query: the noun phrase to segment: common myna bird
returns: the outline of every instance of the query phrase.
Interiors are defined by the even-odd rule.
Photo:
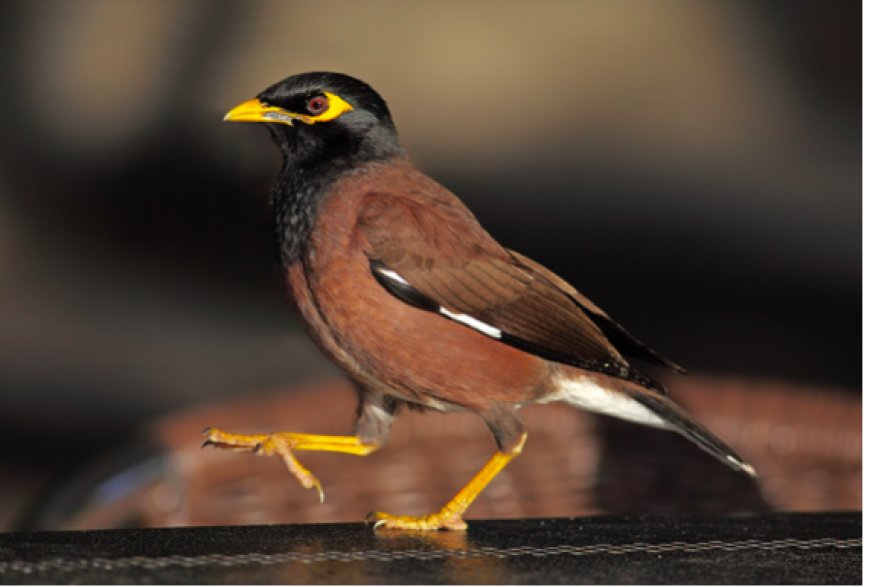
[[[663,386],[628,362],[628,356],[684,373],[682,368],[641,342],[576,289],[542,265],[497,243],[453,193],[414,167],[403,150],[386,102],[366,83],[343,74],[316,72],[290,76],[229,111],[224,120],[265,123],[284,158],[272,195],[276,235],[286,285],[308,331],[324,352],[348,374],[359,394],[358,416],[353,436],[330,436],[291,432],[244,435],[208,428],[206,444],[264,455],[280,455],[303,486],[323,492],[317,479],[295,459],[294,450],[330,451],[365,456],[385,443],[395,413],[402,405],[442,411],[468,410],[480,415],[493,434],[498,451],[438,513],[419,517],[373,513],[368,517],[377,527],[426,530],[467,528],[462,515],[485,486],[522,451],[527,435],[518,411],[526,404],[558,402],[642,424],[676,431],[735,470],[754,476],[753,468],[667,396]]]

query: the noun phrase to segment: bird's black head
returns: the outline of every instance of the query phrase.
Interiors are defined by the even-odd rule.
[[[346,75],[326,72],[310,72],[289,77],[269,87],[253,99],[241,104],[226,114],[225,120],[231,121],[267,123],[276,142],[290,165],[306,168],[315,167],[325,164],[342,167],[389,158],[402,153],[395,127],[385,101],[369,86],[361,81]]]
[[[224,120],[265,123],[284,156],[284,166],[271,193],[279,256],[287,267],[301,257],[309,238],[320,200],[339,176],[366,163],[388,160],[403,154],[391,116],[384,100],[368,85],[354,78],[337,73],[313,72],[289,77],[269,87],[253,99],[239,105],[227,113]]]

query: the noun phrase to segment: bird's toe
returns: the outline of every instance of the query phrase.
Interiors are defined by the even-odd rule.
[[[372,512],[366,518],[366,523],[371,523],[376,531],[383,530],[404,530],[421,531],[444,530],[467,530],[467,524],[459,515],[443,512],[439,512],[434,514],[422,516],[397,516],[381,512]]]

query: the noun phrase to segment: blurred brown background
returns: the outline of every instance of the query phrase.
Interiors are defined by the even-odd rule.
[[[8,527],[24,507],[94,459],[128,443],[154,419],[191,406],[312,381],[335,373],[301,333],[283,299],[273,263],[267,200],[279,158],[263,128],[220,123],[227,109],[291,73],[321,69],[347,72],[369,82],[387,98],[406,146],[417,163],[456,192],[500,241],[546,264],[586,293],[641,338],[696,373],[835,390],[858,401],[860,382],[860,3],[856,1],[617,0],[548,2],[248,1],[22,0],[0,3],[0,65],[2,72],[0,154],[0,491],[0,528]]]

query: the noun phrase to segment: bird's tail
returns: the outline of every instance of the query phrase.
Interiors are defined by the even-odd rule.
[[[693,419],[685,410],[666,397],[651,393],[633,389],[624,390],[635,400],[664,421],[667,427],[675,431],[690,440],[703,450],[712,455],[733,469],[743,472],[752,477],[758,477],[755,469],[715,435]]]

